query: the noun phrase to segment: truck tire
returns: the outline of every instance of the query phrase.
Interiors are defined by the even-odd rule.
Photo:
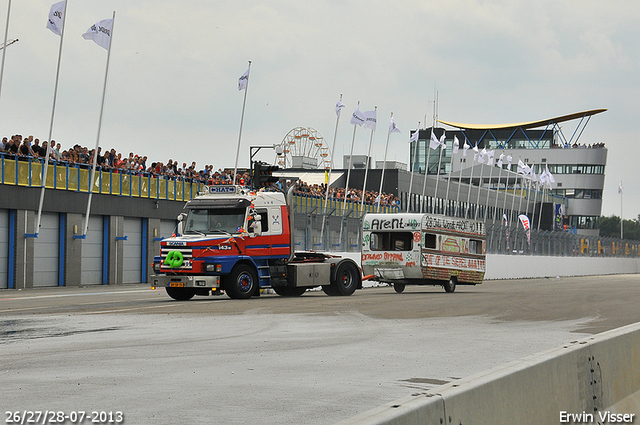
[[[238,264],[232,269],[231,273],[227,276],[226,281],[225,289],[228,296],[233,299],[247,299],[251,298],[258,288],[258,279],[257,274],[254,268],[245,264]]]
[[[444,290],[448,293],[452,293],[455,291],[456,287],[456,278],[452,276],[453,277],[450,277],[449,281],[444,284],[443,283]]]
[[[335,286],[333,285],[323,285],[322,288],[322,290],[326,295],[331,296],[335,296],[339,295],[339,294]]]
[[[361,276],[357,267],[353,263],[344,261],[339,265],[336,274],[336,278],[332,285],[337,293],[336,295],[349,296],[353,294],[359,285]]]
[[[276,294],[277,294],[284,297],[298,297],[302,295],[306,290],[308,288],[302,287],[290,287],[287,286],[283,287],[272,287],[272,288]]]
[[[393,284],[395,292],[400,293],[402,293],[404,290],[406,285],[404,284],[406,283],[395,283]]]
[[[195,290],[189,288],[185,288],[165,287],[166,291],[169,296],[175,300],[181,301],[185,301],[189,300],[195,296]]]

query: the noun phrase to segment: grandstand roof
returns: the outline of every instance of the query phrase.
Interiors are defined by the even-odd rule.
[[[586,117],[604,112],[608,109],[593,109],[595,110],[590,110],[552,118],[534,121],[506,124],[467,124],[438,120],[440,123],[461,129],[489,130],[498,129],[520,128],[529,129],[546,126],[552,123],[558,123]]]

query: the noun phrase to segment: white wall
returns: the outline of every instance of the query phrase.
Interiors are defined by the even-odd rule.
[[[640,258],[609,258],[587,257],[561,257],[518,255],[492,255],[487,255],[485,280],[498,279],[507,279],[553,277],[620,274],[631,274],[640,273]],[[341,252],[332,254],[354,259],[359,265],[361,262],[360,252]]]
[[[587,257],[559,257],[516,255],[487,255],[485,279],[506,279],[547,277],[622,274],[640,273],[640,258],[609,258]]]

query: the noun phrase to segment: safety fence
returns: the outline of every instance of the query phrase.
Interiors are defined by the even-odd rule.
[[[572,232],[562,231],[551,231],[531,229],[527,232],[519,223],[505,227],[499,222],[493,223],[489,220],[486,224],[486,254],[550,256],[617,257],[640,257],[640,241],[580,235]],[[342,215],[336,210],[331,214],[324,215],[318,207],[301,208],[305,201],[298,198],[294,214],[294,226],[296,250],[358,252],[361,248],[361,215],[349,214]]]

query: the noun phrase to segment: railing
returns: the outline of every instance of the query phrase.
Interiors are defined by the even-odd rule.
[[[294,196],[294,203],[293,212],[300,213],[324,215],[331,216],[360,218],[366,213],[376,213],[378,209],[377,205],[367,203],[361,204],[361,201],[356,201],[331,198],[327,200],[325,210],[325,198],[312,195],[298,194]],[[386,206],[380,205],[380,213],[396,213],[400,211],[398,206]]]
[[[203,186],[200,182],[193,182],[186,179],[152,175],[148,173],[130,173],[126,170],[96,170],[93,188],[93,193],[111,195],[181,201],[186,201],[194,197]],[[41,187],[44,169],[40,160],[29,157],[19,157],[0,155],[0,183],[4,184],[31,187]],[[90,184],[91,170],[86,164],[53,163],[48,165],[46,189],[57,189],[88,193]]]

